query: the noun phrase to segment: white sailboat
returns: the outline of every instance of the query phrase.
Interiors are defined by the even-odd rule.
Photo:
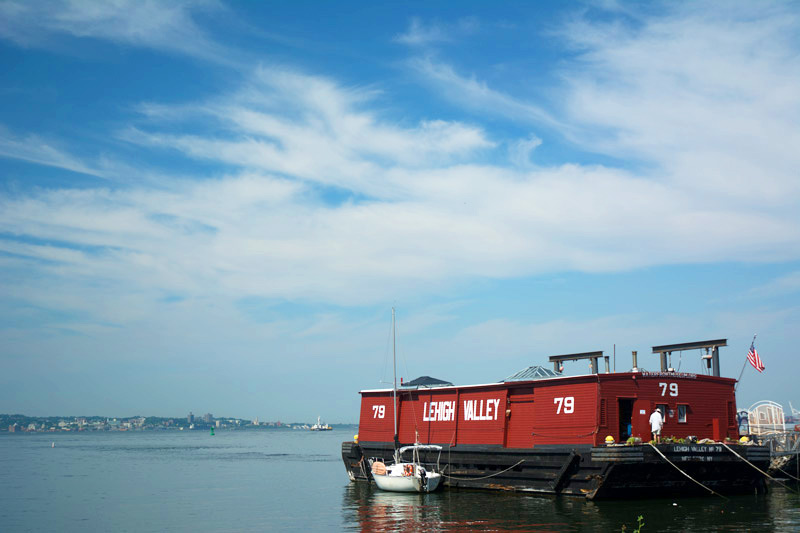
[[[418,444],[395,449],[393,464],[387,465],[381,461],[373,461],[371,465],[371,472],[376,484],[381,490],[397,492],[419,492],[424,493],[436,491],[442,480],[442,475],[433,468],[425,468],[420,462],[419,455],[420,451],[436,451],[441,452],[441,447],[436,445],[424,445]],[[392,307],[393,366],[394,370],[393,390],[394,440],[396,447],[398,441],[397,414],[396,344],[395,339],[395,311]],[[403,454],[411,452],[410,461],[403,461]]]
[[[389,466],[377,461],[372,463],[372,474],[377,486],[383,490],[397,492],[433,492],[440,486],[442,475],[433,469],[427,469],[419,463],[419,451],[441,451],[441,447],[437,445],[413,445],[400,448],[395,454],[395,463]],[[410,462],[402,461],[403,455],[410,451],[412,456]]]

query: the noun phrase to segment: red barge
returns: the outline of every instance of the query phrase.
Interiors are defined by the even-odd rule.
[[[363,390],[357,441],[343,442],[341,456],[352,481],[370,481],[370,461],[390,459],[396,446],[416,443],[442,445],[442,454],[422,458],[423,462],[438,463],[448,487],[522,491],[583,496],[589,499],[766,492],[765,478],[759,471],[768,469],[770,455],[768,447],[740,444],[736,417],[735,380],[719,376],[719,347],[728,345],[725,339],[652,347],[661,360],[661,371],[638,370],[634,351],[631,372],[608,372],[608,359],[601,351],[549,357],[556,371],[534,366],[497,383],[465,386],[426,386],[402,387],[397,390],[397,435],[393,423],[393,389]],[[709,375],[675,372],[668,363],[673,351],[704,349]],[[681,441],[650,446],[649,415],[657,405],[666,414],[662,434]],[[561,376],[564,361],[589,359],[593,373],[580,376]],[[598,372],[598,361],[605,360],[606,373]]]

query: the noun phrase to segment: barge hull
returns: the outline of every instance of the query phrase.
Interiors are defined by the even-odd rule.
[[[656,447],[670,462],[665,461],[650,445],[626,446],[556,445],[538,446],[532,449],[517,449],[483,445],[445,447],[441,454],[427,452],[420,457],[423,463],[438,464],[446,487],[457,488],[500,490],[581,496],[590,499],[710,495],[710,490],[723,495],[766,492],[765,477],[752,466],[765,470],[769,464],[769,449],[761,446],[736,446],[734,450],[752,464],[744,462],[720,444],[661,444]],[[371,481],[370,459],[390,460],[393,454],[393,444],[382,442],[343,442],[342,457],[348,474],[353,481]],[[700,486],[680,472],[678,468],[706,487]]]

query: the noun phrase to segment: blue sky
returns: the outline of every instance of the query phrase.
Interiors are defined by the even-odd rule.
[[[746,370],[737,396],[741,408],[763,399],[800,405],[796,390],[800,276],[800,15],[797,3],[778,3],[470,2],[451,3],[139,1],[0,1],[0,412],[182,416],[189,412],[279,420],[357,421],[360,391],[390,379],[390,308],[397,307],[399,371],[407,380],[425,374],[463,384],[495,381],[555,354],[616,349],[618,370],[628,370],[633,349],[645,369],[659,366],[651,346],[723,337],[722,374],[737,378],[754,333],[767,371]],[[673,363],[683,371],[700,372],[699,353],[686,353]],[[567,373],[586,373],[585,365],[572,364]]]

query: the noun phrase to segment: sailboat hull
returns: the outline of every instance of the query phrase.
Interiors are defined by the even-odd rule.
[[[373,478],[378,488],[385,491],[398,492],[415,492],[422,493],[436,491],[440,485],[441,479],[441,475],[437,473],[428,473],[424,485],[421,477],[417,475],[409,476],[388,475],[390,474],[381,475],[373,474]]]
[[[374,475],[374,479],[376,484],[381,490],[395,492],[421,492],[420,482],[417,478],[411,477],[400,477],[385,475]]]

